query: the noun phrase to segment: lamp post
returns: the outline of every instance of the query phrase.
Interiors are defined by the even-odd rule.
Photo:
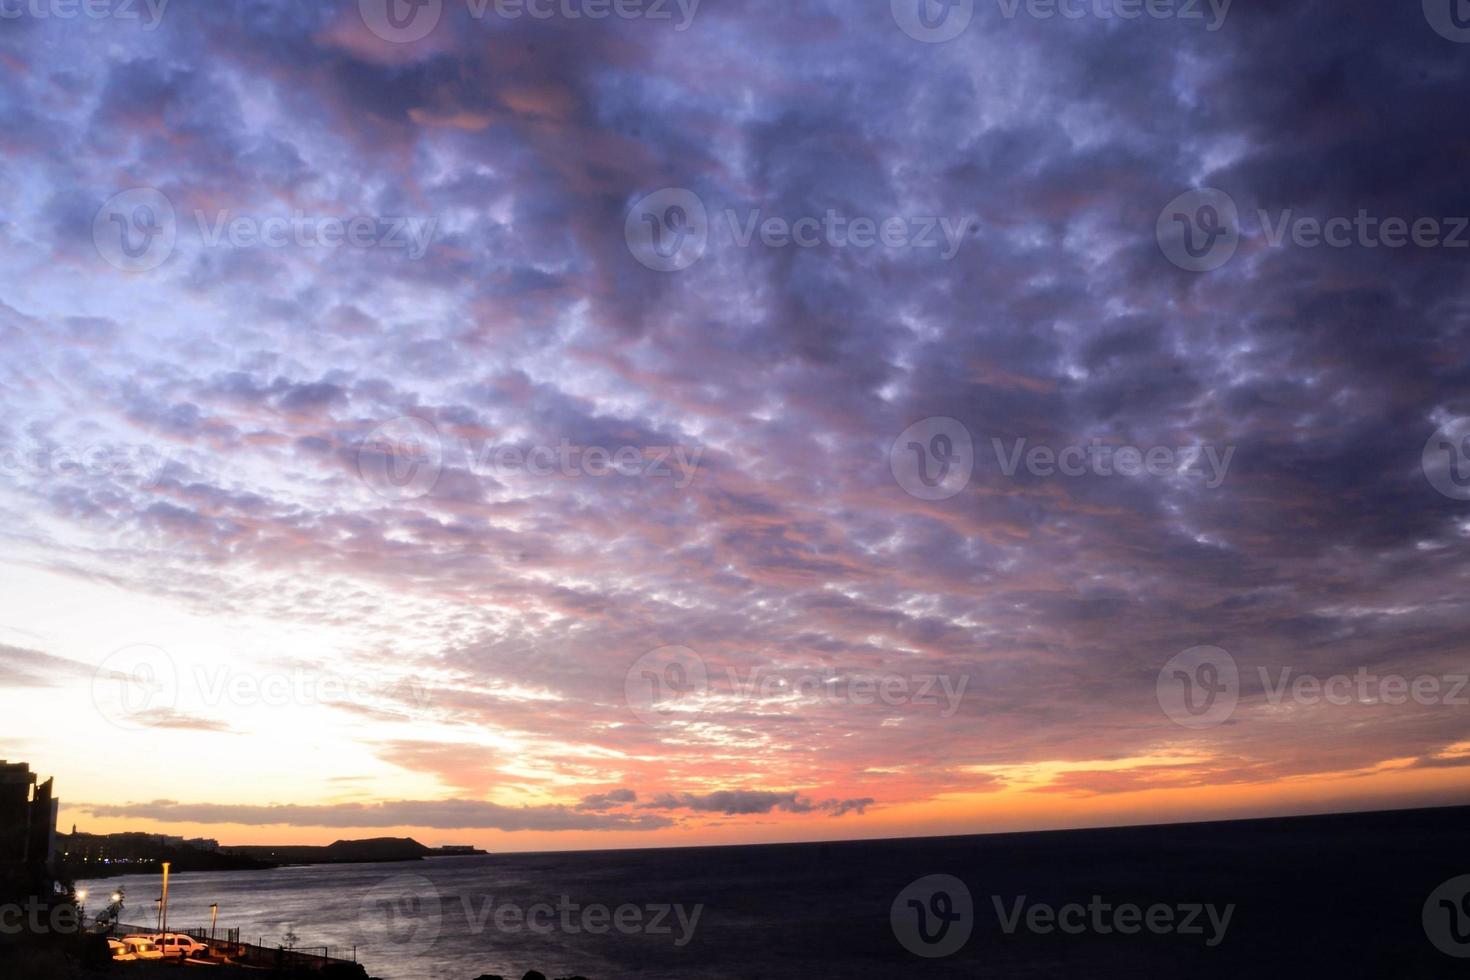
[[[167,932],[168,889],[168,882],[171,862],[162,862],[162,887],[161,910],[161,921],[160,932]]]
[[[210,940],[211,951],[212,951],[215,939],[215,928],[217,919],[218,907],[217,902],[210,905],[211,915]]]

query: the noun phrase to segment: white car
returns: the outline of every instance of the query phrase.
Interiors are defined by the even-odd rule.
[[[208,946],[188,935],[175,933],[160,933],[148,937],[162,952],[165,957],[174,958],[192,957],[208,953]]]
[[[133,960],[155,960],[162,959],[165,954],[146,936],[127,936],[121,941],[126,951],[125,956]]]
[[[108,939],[107,942],[109,953],[112,959],[118,961],[132,961],[136,959],[136,956],[129,952],[127,947],[121,940]]]

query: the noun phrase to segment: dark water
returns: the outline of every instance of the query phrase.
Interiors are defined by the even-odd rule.
[[[241,927],[243,940],[276,943],[293,930],[303,946],[332,946],[334,955],[357,955],[372,975],[393,980],[471,980],[487,972],[517,978],[533,967],[552,977],[580,974],[592,980],[823,977],[1087,977],[1244,976],[1429,977],[1470,975],[1470,961],[1440,952],[1425,929],[1424,909],[1438,886],[1470,871],[1470,808],[1101,831],[740,848],[488,856],[396,864],[290,868],[264,872],[184,873],[171,878],[171,927],[207,925],[209,903],[220,904],[220,926]],[[122,884],[130,902],[124,921],[147,922],[158,890],[158,877],[136,876],[89,884],[97,897]],[[1029,909],[1094,903],[1098,911],[1073,910],[1065,933],[1040,914],[1028,928]],[[963,882],[971,901],[949,886],[908,892],[893,918],[894,902],[914,881],[941,874]],[[1153,930],[1115,913],[1128,905],[1158,907]],[[933,959],[917,955],[895,934],[895,920],[919,952],[954,952]],[[915,937],[920,908],[931,944]],[[1004,923],[1019,907],[1023,916],[1009,933]],[[1457,933],[1445,929],[1439,939],[1454,945]]]

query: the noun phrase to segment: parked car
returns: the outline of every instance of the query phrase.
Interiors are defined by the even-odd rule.
[[[164,953],[146,936],[125,936],[122,941],[129,957],[134,960],[154,960],[163,959]]]
[[[188,935],[176,933],[159,933],[148,937],[163,953],[165,957],[174,958],[190,957],[208,954],[208,946]]]
[[[108,938],[107,942],[109,953],[112,959],[116,961],[132,961],[138,959],[135,955],[129,952],[128,948],[122,941]]]

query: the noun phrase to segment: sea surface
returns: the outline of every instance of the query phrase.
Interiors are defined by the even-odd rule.
[[[393,864],[292,867],[267,871],[181,873],[170,877],[170,928],[207,927],[211,902],[219,904],[219,929],[240,928],[243,941],[281,944],[294,932],[299,947],[326,947],[386,980],[472,980],[486,973],[518,979],[531,968],[553,977],[721,980],[725,978],[1052,977],[1444,977],[1470,975],[1470,962],[1437,948],[1424,912],[1437,888],[1470,870],[1470,807],[1420,811],[1122,829],[845,843],[664,850],[490,855]],[[149,923],[160,878],[138,875],[84,883],[95,897],[126,888],[125,922]],[[1073,911],[1068,932],[1032,909],[1090,905],[1098,911]],[[1132,904],[1143,911],[1163,905],[1154,929],[1115,914]]]

